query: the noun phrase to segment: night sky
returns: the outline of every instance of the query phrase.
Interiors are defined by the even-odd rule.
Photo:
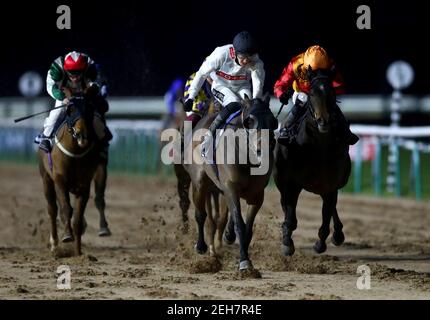
[[[0,96],[19,96],[17,85],[19,75],[28,70],[38,71],[44,78],[51,62],[57,57],[71,50],[87,52],[95,60],[101,64],[111,86],[111,95],[117,96],[134,95],[162,95],[175,77],[185,77],[197,70],[204,59],[217,46],[230,43],[237,32],[244,30],[252,32],[259,41],[261,49],[260,57],[265,62],[266,76],[266,89],[272,93],[273,85],[290,58],[314,44],[321,44],[335,60],[345,79],[347,92],[353,94],[386,94],[392,92],[385,78],[386,67],[394,60],[401,59],[409,61],[416,70],[415,82],[405,93],[423,95],[428,93],[429,61],[427,11],[419,1],[405,1],[399,4],[389,1],[262,1],[258,2],[244,1],[133,1],[125,0],[114,3],[95,1],[50,1],[2,3],[0,25],[1,42],[0,63]],[[72,16],[72,30],[60,30],[56,29],[57,7],[60,3],[70,5]],[[361,3],[371,7],[371,30],[359,30],[356,25],[357,8]]]

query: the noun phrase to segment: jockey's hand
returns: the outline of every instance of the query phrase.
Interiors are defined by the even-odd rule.
[[[69,98],[66,98],[62,100],[62,104],[64,105],[68,105],[70,101]]]
[[[184,104],[184,111],[189,112],[187,111],[191,111],[194,103],[194,100],[192,99],[187,99]]]
[[[70,99],[72,96],[71,90],[70,89],[66,87],[62,87],[61,89],[65,95],[66,97],[66,98]]]
[[[294,89],[290,88],[280,96],[280,102],[283,104],[288,104],[289,100],[292,96],[294,92]]]

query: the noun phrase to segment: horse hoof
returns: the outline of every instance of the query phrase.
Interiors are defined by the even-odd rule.
[[[320,240],[318,240],[313,247],[316,253],[320,254],[326,251],[327,248],[326,243]]]
[[[199,254],[204,254],[206,253],[208,248],[206,244],[201,245],[195,244],[194,249],[195,247],[195,251]]]
[[[72,242],[74,239],[72,235],[65,235],[64,237],[63,235],[62,242],[65,243]]]
[[[295,249],[294,244],[293,244],[289,246],[283,245],[283,252],[285,256],[291,256],[295,253]]]
[[[239,265],[239,269],[240,271],[243,270],[253,269],[253,266],[250,260],[243,260],[245,261],[240,261]]]
[[[339,232],[334,232],[331,239],[332,243],[336,246],[339,246],[343,244],[345,240],[345,237],[343,232],[341,231]]]
[[[98,231],[98,236],[100,237],[104,237],[112,235],[111,234],[111,232],[109,228],[107,227],[103,228],[100,228],[99,233]]]
[[[230,245],[234,243],[236,239],[236,235],[235,234],[231,235],[229,235],[229,234],[225,232],[223,235],[223,239],[226,244]]]

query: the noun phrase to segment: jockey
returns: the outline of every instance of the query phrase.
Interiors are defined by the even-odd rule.
[[[285,127],[280,130],[280,134],[278,141],[283,144],[287,142],[290,138],[290,132],[298,120],[306,110],[304,106],[307,101],[310,88],[310,84],[306,79],[306,71],[309,66],[314,70],[319,69],[328,69],[335,70],[335,75],[332,82],[336,95],[344,93],[344,86],[342,78],[340,74],[335,68],[334,62],[331,60],[324,49],[317,45],[309,47],[305,52],[292,58],[288,65],[284,69],[281,76],[276,82],[274,86],[274,95],[278,98],[282,104],[288,104],[289,99],[292,98],[293,106],[288,115]],[[335,112],[339,117],[346,132],[348,144],[353,145],[358,141],[358,137],[350,131],[348,123],[339,107],[335,104]]]
[[[176,104],[179,99],[183,96],[183,91],[184,83],[183,79],[179,78],[178,78],[173,81],[165,95],[165,102],[167,106],[168,116],[172,118],[176,115],[177,110],[176,109]]]
[[[263,91],[264,78],[265,76],[264,65],[257,54],[258,50],[257,44],[254,38],[246,30],[237,34],[233,39],[233,43],[216,48],[205,60],[198,71],[190,86],[188,99],[184,103],[186,111],[190,111],[201,87],[206,79],[210,76],[213,80],[212,87],[212,93],[214,97],[223,107],[210,126],[202,144],[202,156],[206,157],[213,137],[216,130],[228,117],[231,114],[241,109],[241,102],[244,98],[245,94],[249,97],[256,98],[261,98]]]
[[[100,141],[110,135],[104,123],[104,113],[107,112],[107,103],[99,94],[100,90],[100,86],[97,82],[98,72],[93,60],[88,55],[74,51],[64,56],[58,57],[51,65],[47,75],[46,86],[47,84],[47,92],[56,100],[55,107],[69,104],[69,98],[75,95],[80,95],[85,93],[89,96],[93,96],[96,102],[96,110],[99,114],[95,116],[93,123],[95,132]],[[43,132],[40,138],[39,148],[47,152],[51,152],[51,140],[53,133],[54,127],[60,115],[64,112],[65,108],[60,108],[51,111],[45,120]]]
[[[172,122],[175,122],[175,117],[177,116],[178,100],[183,97],[183,93],[184,81],[182,78],[176,78],[171,84],[168,89],[164,96],[164,101],[167,107],[167,113],[163,116],[161,130],[168,129]]]
[[[101,71],[101,69],[102,69],[100,64],[96,64],[97,76],[97,80],[95,81],[99,84],[100,88],[100,96],[105,99],[106,99],[109,94],[109,87],[107,79],[103,74]]]
[[[186,120],[191,121],[193,128],[197,123],[203,116],[205,112],[209,107],[212,99],[211,88],[212,79],[209,76],[204,82],[196,97],[193,100],[193,104],[191,110],[187,112],[187,116]],[[193,81],[197,73],[193,73],[187,80],[185,85],[184,94],[184,101],[188,101],[190,94],[190,88]]]

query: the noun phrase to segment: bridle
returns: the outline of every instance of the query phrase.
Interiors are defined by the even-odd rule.
[[[324,80],[328,80],[331,78],[327,75],[318,75],[309,80],[310,86],[312,89],[315,85],[315,82],[318,81]],[[310,112],[313,119],[314,120],[316,120],[315,113],[315,109],[311,102],[311,98],[310,100],[309,98],[305,105]],[[313,96],[312,91],[313,90],[311,89],[308,94],[309,96]]]
[[[82,111],[80,107],[76,107],[77,112],[72,116],[66,115],[66,123],[68,132],[69,132],[74,140],[77,140],[81,138],[87,139],[87,137],[77,133],[75,126],[76,122],[83,117]],[[64,146],[63,146],[61,142],[55,134],[54,139],[55,143],[62,152],[66,155],[73,158],[81,158],[85,156],[89,151],[91,151],[94,146],[94,141],[91,141],[91,144],[83,153],[77,154],[71,152]],[[74,99],[85,99],[82,97],[76,97]],[[68,107],[74,105],[73,101]],[[84,101],[82,100],[78,103],[84,103]]]

